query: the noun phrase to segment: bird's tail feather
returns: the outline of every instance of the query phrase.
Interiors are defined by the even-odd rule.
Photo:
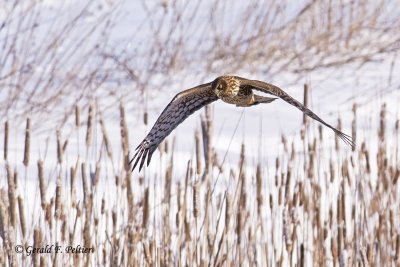
[[[265,103],[270,103],[277,99],[278,98],[271,97],[267,97],[256,95],[254,95],[254,99],[256,104]]]

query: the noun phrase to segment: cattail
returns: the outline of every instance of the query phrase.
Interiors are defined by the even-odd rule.
[[[34,247],[38,248],[41,247],[42,241],[42,234],[40,230],[41,229],[35,228],[33,238],[34,239],[33,241]],[[32,254],[34,266],[39,266],[40,264],[40,255],[42,255],[38,253],[34,253]]]
[[[52,207],[54,202],[53,197],[50,202],[51,203],[46,203],[45,206],[45,219],[48,223],[49,224],[49,228],[52,228],[52,221],[53,223],[52,217],[53,219],[52,214]]]
[[[61,201],[61,184],[62,186],[61,174],[59,174],[57,178],[56,184],[55,201],[55,208],[54,217],[57,219],[61,218],[60,217],[61,209],[60,211]]]
[[[147,110],[146,110],[143,115],[143,121],[146,126],[148,123],[148,114]]]
[[[75,167],[71,167],[70,170],[70,186],[71,186],[70,190],[71,196],[72,206],[75,207],[76,201],[76,175],[78,167],[78,162],[77,160]]]
[[[80,110],[78,105],[75,105],[75,126],[78,127],[80,126]]]
[[[8,214],[3,210],[4,208],[2,204],[0,204],[0,237],[2,238],[3,242],[6,240],[7,240],[6,234],[7,220],[6,214]]]
[[[91,201],[88,201],[88,206],[90,207],[86,207],[85,220],[83,232],[83,236],[84,242],[85,247],[90,247],[91,245],[91,238],[90,229],[91,221],[90,217],[91,211]]]
[[[385,137],[386,119],[386,103],[384,103],[381,108],[380,115],[380,126],[378,130],[378,135],[380,142],[382,142],[383,144]]]
[[[164,195],[164,201],[169,204],[171,200],[172,181],[172,172],[173,160],[171,157],[171,161],[169,165],[166,170],[165,177]]]
[[[94,177],[92,181],[92,185],[95,186],[97,185],[100,178],[101,165],[98,161],[96,164],[95,170]]]
[[[146,187],[144,195],[143,213],[142,227],[146,229],[148,229],[148,223],[150,207],[149,194],[149,189],[150,188]]]
[[[92,140],[93,122],[94,110],[94,106],[91,104],[89,107],[88,114],[87,125],[86,140],[85,138],[86,144],[86,146],[89,147],[91,146]]]
[[[68,229],[67,228],[67,220],[65,216],[64,217],[62,222],[61,231],[61,240],[65,242],[66,241]]]
[[[30,123],[30,119],[28,118],[26,122],[25,140],[24,157],[23,164],[26,166],[28,166],[29,162],[30,146],[30,127],[31,129]]]
[[[103,215],[105,212],[105,200],[103,196],[101,203],[101,214]]]
[[[18,187],[18,173],[16,168],[15,168],[13,173],[14,179],[14,187],[16,191]]]
[[[288,219],[286,207],[283,211],[283,215],[282,217],[283,221],[282,226],[283,235],[285,242],[286,248],[289,253],[292,251],[292,243],[290,238],[291,236],[289,232],[290,231],[290,227],[288,223]]]
[[[231,215],[232,210],[231,212],[232,207],[231,206],[231,199],[229,194],[227,193],[226,192],[225,207],[225,231],[226,233],[229,229],[229,226]]]
[[[285,187],[285,203],[289,203],[288,202],[290,198],[290,191],[291,175],[291,171],[289,167],[290,166],[288,166],[286,182]]]
[[[43,162],[42,160],[38,160],[38,169],[39,187],[41,199],[41,204],[43,209],[45,208],[46,198],[46,194],[44,177]]]
[[[14,178],[13,173],[9,165],[7,163],[6,168],[7,173],[8,189],[9,207],[10,217],[10,221],[12,226],[15,227],[16,221],[16,202],[15,189]]]
[[[123,105],[124,104],[120,103],[120,128],[121,140],[122,150],[124,154],[124,155],[128,155],[129,147],[128,130],[126,122],[125,114],[125,110]],[[129,171],[129,166],[128,166],[126,170],[127,171]]]
[[[257,202],[257,211],[259,216],[261,215],[261,211],[263,203],[262,186],[262,179],[261,168],[260,164],[257,164],[256,173],[256,184]]]
[[[105,125],[103,120],[101,116],[100,119],[100,125],[103,136],[103,139],[107,154],[110,159],[112,159],[112,147],[111,147],[109,139]]]
[[[287,143],[287,139],[285,135],[283,133],[281,136],[281,141],[283,145],[285,153],[286,152],[288,151]]]
[[[336,243],[334,238],[332,236],[331,241],[331,250],[332,256],[334,260],[333,262],[337,262],[338,258],[338,250],[337,243]]]
[[[318,127],[319,137],[319,139],[322,143],[323,139],[323,129],[322,125],[319,124]]]
[[[82,186],[83,188],[84,202],[85,206],[86,205],[88,200],[89,194],[89,190],[87,180],[86,169],[86,165],[87,164],[83,163],[81,165]]]
[[[195,131],[195,135],[196,153],[196,172],[199,176],[200,175],[202,166],[201,165],[200,147],[200,134],[197,128]]]
[[[197,182],[193,187],[193,212],[195,220],[199,215],[199,208],[200,202],[199,204],[200,198],[199,194],[200,188],[200,182]]]
[[[352,127],[352,138],[354,143],[356,143],[357,131],[357,106],[354,102],[352,110],[353,111],[353,115],[354,117],[353,116]],[[352,146],[352,151],[355,151],[356,146]]]
[[[58,130],[56,131],[57,141],[57,155],[58,163],[60,164],[62,163],[63,147],[61,144],[60,135],[60,130]]]
[[[18,196],[18,203],[19,211],[20,225],[22,233],[22,237],[25,238],[26,234],[26,225],[24,211],[24,204],[23,200],[21,196]]]
[[[6,121],[4,127],[4,160],[7,161],[8,155],[8,148],[9,132],[9,128],[8,121]]]

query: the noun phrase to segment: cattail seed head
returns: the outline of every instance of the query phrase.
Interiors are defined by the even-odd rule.
[[[9,125],[7,120],[4,125],[4,148],[3,153],[4,151],[3,156],[5,161],[7,161],[8,155],[8,151],[9,129]]]
[[[91,104],[89,107],[88,113],[87,126],[86,137],[85,142],[86,140],[86,146],[89,147],[91,146],[92,141],[93,129],[93,125],[94,109],[94,105]]]
[[[200,198],[199,200],[200,196],[199,192],[200,190],[200,182],[197,182],[193,187],[193,210],[194,218],[198,218],[199,214],[199,208],[200,202],[199,204]]]
[[[30,120],[29,117],[26,122],[25,138],[25,142],[24,155],[23,164],[26,166],[28,166],[29,162],[30,146],[30,133],[31,129]]]

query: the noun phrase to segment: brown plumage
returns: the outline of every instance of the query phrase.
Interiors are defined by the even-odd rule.
[[[260,91],[278,97],[302,111],[303,113],[333,130],[347,145],[355,146],[351,137],[343,133],[327,123],[309,109],[289,95],[277,86],[257,80],[250,80],[236,76],[221,76],[209,83],[203,84],[181,92],[176,95],[163,111],[146,137],[136,149],[134,157],[130,161],[129,165],[133,163],[132,171],[140,161],[139,170],[141,170],[147,157],[147,165],[149,165],[152,155],[157,147],[165,137],[191,114],[206,105],[219,99],[227,103],[242,107],[248,107],[262,103],[269,103],[278,98],[266,97],[254,94],[253,90]]]

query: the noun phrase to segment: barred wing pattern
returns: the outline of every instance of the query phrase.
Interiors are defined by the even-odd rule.
[[[343,133],[335,128],[324,121],[318,116],[313,112],[298,101],[289,95],[281,89],[275,85],[256,80],[249,80],[242,78],[237,77],[241,80],[241,85],[246,85],[251,87],[256,90],[276,96],[299,109],[305,114],[311,118],[319,122],[333,130],[345,143],[351,146],[355,145],[351,137]]]
[[[146,137],[137,148],[134,157],[129,161],[130,166],[134,162],[132,169],[132,172],[140,160],[139,171],[141,170],[147,156],[147,165],[149,165],[152,155],[158,146],[171,132],[173,130],[191,114],[208,104],[214,101],[218,100],[218,98],[213,91],[211,87],[211,83],[206,83],[181,92],[176,95],[163,111]]]

